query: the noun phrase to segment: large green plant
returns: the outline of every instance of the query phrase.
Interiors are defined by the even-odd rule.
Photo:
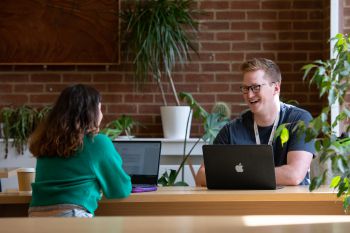
[[[222,127],[227,123],[229,119],[221,112],[213,112],[209,113],[203,108],[197,102],[190,93],[182,92],[179,95],[180,99],[186,101],[189,106],[193,112],[193,117],[201,120],[204,130],[203,134],[193,145],[186,154],[187,144],[187,135],[185,135],[183,151],[183,158],[181,163],[178,169],[176,170],[171,169],[164,172],[158,182],[160,184],[163,186],[187,186],[188,184],[183,181],[184,180],[176,182],[176,180],[181,171],[184,167],[193,150],[201,140],[207,143],[212,144],[216,136]],[[186,133],[190,119],[190,115],[187,120]]]
[[[190,50],[197,51],[191,42],[197,30],[197,22],[193,17],[194,11],[191,7],[193,6],[193,0],[152,0],[142,1],[136,0],[127,2],[130,4],[129,9],[122,11],[121,18],[125,24],[126,44],[130,55],[135,66],[135,75],[140,84],[148,78],[149,72],[157,82],[162,95],[164,105],[168,105],[161,80],[164,75],[169,83],[177,105],[180,105],[175,86],[172,77],[172,72],[176,63],[184,64],[190,58],[189,55]]]
[[[311,73],[310,83],[315,83],[320,90],[320,96],[327,96],[328,106],[322,109],[320,115],[315,118],[306,129],[306,140],[316,139],[315,147],[321,164],[331,160],[331,165],[332,173],[336,175],[332,179],[330,186],[337,190],[337,197],[343,197],[344,210],[349,207],[350,199],[350,188],[349,184],[350,174],[350,138],[338,138],[334,130],[337,125],[341,124],[346,120],[350,120],[350,110],[348,105],[345,101],[345,97],[350,86],[350,40],[347,35],[339,34],[330,40],[335,41],[334,50],[334,58],[324,61],[320,60],[316,61],[312,64],[305,65],[303,68],[305,72],[304,78],[308,77]],[[310,186],[310,190],[314,190],[326,181],[327,170],[318,177],[313,178]],[[330,117],[331,110],[331,106],[337,103],[342,107],[342,111],[338,114],[332,123]],[[349,132],[349,126],[344,129],[344,132]]]
[[[7,158],[10,138],[13,139],[12,145],[16,150],[18,154],[23,154],[28,139],[30,135],[34,130],[38,124],[46,115],[50,111],[51,107],[45,107],[40,110],[26,105],[15,107],[13,106],[9,107],[5,107],[1,109],[1,121],[3,125],[3,135],[5,146],[5,158]]]
[[[306,141],[315,140],[315,146],[320,163],[325,163],[331,160],[331,165],[332,174],[337,174],[332,178],[330,186],[337,190],[337,197],[343,197],[343,205],[345,210],[349,207],[350,199],[350,188],[349,184],[350,174],[350,138],[339,138],[336,134],[335,128],[338,124],[342,125],[344,121],[350,119],[350,112],[348,104],[345,101],[346,94],[349,89],[350,67],[350,38],[346,35],[339,34],[330,40],[335,41],[334,52],[334,58],[325,61],[319,60],[311,64],[306,65],[302,68],[305,72],[304,79],[309,78],[310,84],[315,83],[320,91],[320,97],[326,96],[329,104],[322,109],[321,113],[316,117],[307,125],[300,123],[299,126],[302,132],[306,132]],[[311,191],[316,189],[325,182],[327,175],[327,169],[321,175],[312,179],[310,187]],[[333,122],[331,122],[331,106],[338,102],[342,109]],[[349,132],[349,126],[341,129],[345,132]]]

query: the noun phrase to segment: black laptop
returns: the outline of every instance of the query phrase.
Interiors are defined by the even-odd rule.
[[[273,152],[272,146],[268,145],[203,145],[203,155],[206,174],[206,180],[208,189],[276,189],[276,185]]]
[[[139,192],[152,191],[157,190],[157,182],[158,178],[160,157],[161,149],[161,141],[141,141],[128,140],[124,141],[113,141],[114,145],[116,149],[120,155],[123,161],[123,168],[127,174],[131,177],[133,187],[132,192]]]

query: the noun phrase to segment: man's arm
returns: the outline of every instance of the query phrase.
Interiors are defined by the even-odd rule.
[[[302,182],[306,175],[309,168],[313,157],[313,154],[309,152],[305,151],[289,151],[287,155],[287,164],[279,167],[276,167],[275,170],[276,181],[277,185],[298,185]]]
[[[205,187],[206,186],[206,182],[205,169],[204,164],[201,164],[200,168],[199,169],[195,178],[195,180],[196,186],[202,187],[201,186]]]

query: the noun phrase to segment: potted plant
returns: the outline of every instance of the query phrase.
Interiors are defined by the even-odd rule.
[[[306,134],[305,139],[308,142],[314,139],[316,152],[319,157],[319,166],[329,162],[331,163],[330,170],[326,169],[318,176],[312,178],[309,188],[312,191],[320,187],[320,185],[325,183],[329,171],[332,176],[330,184],[337,192],[337,196],[343,198],[343,206],[345,210],[348,209],[350,202],[350,187],[349,183],[350,175],[350,137],[339,137],[336,133],[335,127],[339,124],[343,126],[344,134],[349,132],[350,126],[345,127],[344,123],[350,119],[350,110],[348,106],[345,102],[345,97],[349,89],[350,67],[350,40],[347,35],[339,34],[330,40],[335,41],[334,50],[335,57],[327,60],[318,60],[310,64],[305,65],[302,69],[304,70],[304,79],[310,77],[310,84],[315,83],[320,90],[320,97],[327,97],[328,105],[322,109],[321,113],[306,125],[302,122],[297,123],[298,132]],[[276,130],[276,135],[280,134],[282,143],[288,140],[289,133],[283,125]],[[331,114],[331,106],[337,103],[343,108],[339,111],[332,123]]]
[[[216,102],[213,106],[212,110],[210,111],[213,113],[218,113],[221,117],[222,115],[222,119],[230,119],[231,115],[231,108],[224,102],[218,101],[220,102]]]
[[[142,84],[150,76],[156,81],[159,87],[164,105],[161,109],[164,136],[167,138],[178,138],[183,139],[184,135],[189,133],[184,131],[186,119],[191,113],[189,106],[180,106],[180,102],[178,98],[172,75],[175,64],[179,63],[183,65],[190,58],[189,53],[191,50],[197,52],[192,42],[197,30],[197,23],[193,16],[195,12],[192,0],[157,0],[139,1],[128,1],[130,7],[122,12],[121,18],[125,25],[126,45],[128,49],[128,54],[132,56],[132,61],[135,67],[135,76],[138,84]],[[168,106],[168,103],[163,86],[164,82],[168,82],[176,104],[178,106]],[[175,119],[178,122],[174,123]]]
[[[206,143],[212,144],[216,136],[219,132],[222,127],[229,121],[230,114],[229,107],[224,103],[222,102],[215,104],[211,113],[209,113],[199,105],[197,101],[193,97],[190,93],[182,92],[178,94],[182,100],[185,100],[190,107],[193,112],[193,117],[201,120],[203,125],[204,131],[203,135],[197,140],[186,154],[187,144],[187,137],[184,138],[183,157],[181,164],[177,170],[170,169],[169,171],[165,171],[157,182],[163,186],[187,186],[188,184],[183,180],[176,182],[177,177],[183,169],[191,154],[193,150],[202,139]],[[191,163],[189,164],[193,177],[195,176],[194,170]],[[187,122],[187,128],[189,124],[190,117],[188,117]]]
[[[112,140],[113,140],[118,137],[124,137],[129,139],[133,138],[132,131],[135,126],[140,125],[141,125],[139,122],[134,120],[131,116],[123,115],[118,118],[108,123],[107,123],[105,128],[101,130],[101,133],[105,134]]]
[[[1,117],[2,127],[2,136],[4,140],[5,146],[5,159],[8,155],[9,144],[11,138],[12,140],[13,138],[12,145],[16,150],[18,154],[23,154],[28,139],[30,135],[34,130],[38,124],[46,115],[50,111],[51,107],[45,107],[39,110],[35,108],[25,105],[15,107],[14,106],[2,108],[0,113]]]

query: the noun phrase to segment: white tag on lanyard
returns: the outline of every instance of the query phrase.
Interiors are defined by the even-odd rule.
[[[276,118],[274,122],[272,130],[269,138],[268,145],[272,145],[273,140],[275,131],[276,131],[277,126],[279,121],[280,115],[280,111],[278,111]],[[261,143],[259,134],[258,129],[258,127],[255,120],[254,121],[254,129],[256,144],[260,145]]]

